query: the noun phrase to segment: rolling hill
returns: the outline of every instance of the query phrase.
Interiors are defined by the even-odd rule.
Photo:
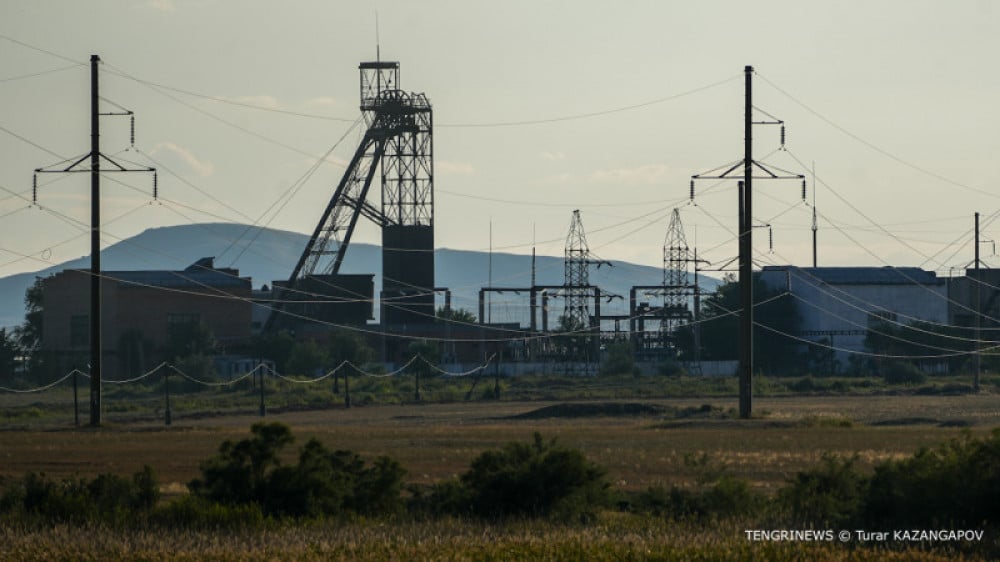
[[[153,228],[108,247],[102,251],[102,265],[105,270],[181,270],[202,257],[215,257],[216,266],[237,267],[242,276],[252,277],[254,288],[287,278],[308,240],[308,236],[300,233],[228,223],[207,223]],[[464,308],[476,314],[478,306],[478,292],[481,287],[524,287],[531,283],[531,256],[493,252],[492,259],[492,284],[490,280],[490,254],[483,252],[439,248],[435,253],[436,285],[452,289],[454,308]],[[591,268],[591,283],[599,285],[607,292],[624,297],[610,300],[603,311],[626,311],[629,288],[634,285],[655,285],[662,281],[662,271],[658,268],[611,260],[612,267]],[[89,268],[89,257],[82,257],[37,271],[0,278],[0,326],[15,326],[23,321],[25,291],[37,277],[46,277],[64,269]],[[341,273],[375,273],[376,295],[381,287],[381,252],[377,245],[356,243],[349,247]],[[492,294],[491,321],[517,321],[527,302],[527,295]],[[538,256],[536,260],[536,279],[538,284],[558,285],[563,283],[563,256]],[[718,284],[716,280],[702,277],[703,290],[710,291]]]

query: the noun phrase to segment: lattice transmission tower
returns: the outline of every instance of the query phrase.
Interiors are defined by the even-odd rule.
[[[693,261],[678,209],[674,208],[672,213],[663,248],[663,315],[660,327],[662,341],[669,345],[678,328],[691,318],[687,300],[693,295],[694,287],[689,280],[689,264]]]
[[[359,217],[363,216],[382,228],[383,289],[381,295],[381,322],[385,325],[423,324],[432,322],[434,317],[434,237],[432,108],[425,94],[405,92],[399,88],[399,62],[376,61],[360,63],[360,107],[367,129],[286,285],[290,289],[303,286],[316,288],[318,283],[306,281],[311,278],[326,286],[336,287],[341,266]],[[377,173],[381,184],[381,199],[378,207],[370,201],[369,189]],[[272,327],[277,314],[272,314],[267,326]]]
[[[589,303],[593,296],[593,291],[590,287],[589,276],[589,266],[592,262],[579,210],[574,210],[565,246],[564,273],[564,282],[565,314],[567,324],[577,329],[590,326],[591,322],[590,307]]]

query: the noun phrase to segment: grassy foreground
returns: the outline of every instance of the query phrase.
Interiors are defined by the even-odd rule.
[[[400,460],[410,472],[406,482],[427,484],[459,474],[479,452],[539,432],[584,451],[588,458],[606,467],[616,488],[634,492],[656,484],[689,485],[699,474],[684,462],[687,454],[706,453],[767,496],[796,472],[814,465],[825,451],[859,456],[861,467],[869,470],[879,460],[908,457],[920,446],[934,446],[959,434],[963,425],[979,436],[1000,422],[995,395],[966,396],[823,396],[766,398],[757,401],[759,419],[738,421],[724,415],[728,400],[711,398],[642,400],[642,404],[663,407],[662,412],[633,415],[588,414],[594,402],[582,402],[569,410],[564,402],[488,402],[390,405],[299,411],[270,412],[267,419],[288,422],[302,441],[313,436],[334,447],[356,450],[367,458],[384,453]],[[143,524],[115,527],[61,525],[36,526],[13,520],[0,520],[0,560],[666,560],[992,560],[999,551],[997,537],[987,534],[982,544],[936,544],[931,551],[918,544],[838,542],[750,542],[743,530],[758,528],[761,521],[674,523],[662,518],[608,511],[588,526],[566,525],[537,520],[492,525],[455,519],[277,523],[239,530],[163,528]],[[128,475],[147,463],[157,468],[166,502],[186,493],[184,484],[197,475],[199,463],[213,454],[221,440],[243,438],[257,415],[179,416],[169,429],[156,420],[112,423],[99,430],[58,427],[8,427],[0,432],[0,477],[17,478],[34,469],[53,477],[90,476],[105,472]]]
[[[737,522],[707,527],[696,527],[659,520],[609,514],[597,523],[585,526],[565,526],[535,520],[497,525],[451,520],[416,523],[375,523],[284,525],[253,531],[193,531],[154,529],[144,531],[60,526],[39,531],[0,526],[0,559],[30,561],[97,561],[120,560],[238,561],[247,560],[293,561],[379,561],[383,560],[486,561],[544,560],[549,561],[651,561],[662,560],[723,561],[750,560],[787,561],[901,561],[988,560],[978,555],[939,548],[928,552],[915,547],[900,549],[880,545],[859,547],[838,543],[750,542]]]

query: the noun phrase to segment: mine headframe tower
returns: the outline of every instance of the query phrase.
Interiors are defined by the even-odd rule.
[[[317,286],[312,280],[337,288],[340,269],[358,220],[362,215],[382,228],[383,289],[380,296],[381,324],[395,326],[432,323],[434,318],[434,238],[432,108],[425,94],[399,90],[399,62],[378,61],[360,63],[360,107],[367,129],[282,292],[289,296],[281,297],[267,323],[268,329],[286,321],[280,318],[284,301],[317,296],[296,297],[296,288],[304,285]],[[369,189],[376,174],[381,176],[381,202],[378,208],[369,201]]]

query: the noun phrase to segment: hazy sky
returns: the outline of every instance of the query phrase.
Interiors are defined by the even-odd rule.
[[[1000,143],[1000,75],[995,68],[1000,48],[1000,1],[928,1],[484,2],[459,1],[297,2],[178,0],[76,2],[2,0],[0,9],[0,59],[0,232],[0,276],[36,269],[90,252],[86,230],[56,213],[88,223],[88,174],[40,177],[40,211],[10,193],[30,194],[32,169],[89,152],[89,55],[102,56],[101,97],[136,112],[136,150],[128,150],[128,119],[104,117],[102,152],[145,165],[159,165],[160,204],[150,204],[152,181],[140,174],[114,176],[133,188],[104,181],[106,245],[154,226],[223,220],[264,222],[272,227],[311,233],[363,131],[347,131],[358,114],[358,62],[376,58],[376,10],[379,18],[382,60],[400,60],[403,90],[425,92],[434,106],[437,246],[485,251],[492,221],[494,249],[529,254],[533,237],[541,254],[561,255],[573,208],[580,208],[591,248],[602,257],[659,265],[670,211],[679,206],[690,244],[716,265],[736,255],[736,183],[700,183],[695,207],[688,204],[689,176],[743,158],[743,67],[754,65],[754,105],[787,123],[787,152],[773,152],[766,162],[800,174],[816,167],[821,265],[895,265],[947,270],[971,262],[973,212],[983,212],[984,238],[1000,237],[1000,224],[991,223],[1000,204],[995,159]],[[756,182],[755,217],[773,227],[774,251],[769,252],[766,229],[755,231],[759,262],[810,265],[812,208],[802,203],[799,183]],[[755,151],[762,158],[780,146],[777,127],[757,127]],[[331,157],[305,183],[298,181],[335,144]],[[378,242],[377,230],[365,224],[354,240]],[[985,244],[984,258],[1000,263]],[[227,204],[216,203],[189,183]]]

